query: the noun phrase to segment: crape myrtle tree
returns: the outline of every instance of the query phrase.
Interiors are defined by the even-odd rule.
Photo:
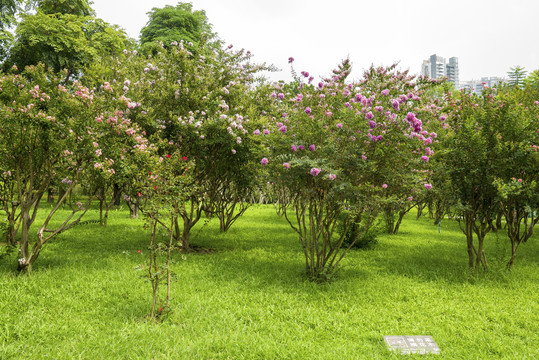
[[[500,93],[495,88],[485,88],[481,97],[464,91],[448,94],[449,104],[447,122],[449,126],[441,151],[437,151],[437,171],[441,176],[436,177],[435,183],[440,191],[444,192],[454,214],[458,219],[467,240],[468,261],[470,269],[489,268],[484,250],[486,235],[495,228],[493,223],[499,212],[503,213],[507,221],[507,228],[512,247],[512,255],[508,266],[512,265],[519,244],[530,237],[536,221],[534,210],[537,206],[537,121],[537,104],[530,99],[522,98],[526,91],[516,87],[508,87]],[[524,222],[526,230],[521,233],[521,227]]]
[[[411,172],[395,172],[390,169],[394,164],[394,155],[387,150],[377,161],[379,169],[377,175],[383,183],[384,192],[383,217],[386,233],[397,234],[404,217],[410,210],[419,204],[423,205],[432,198],[432,191],[423,186],[432,175],[429,159],[433,155],[438,144],[437,134],[441,126],[441,121],[437,118],[442,109],[443,98],[432,96],[440,91],[445,84],[443,79],[435,80],[423,77],[417,78],[410,75],[408,71],[398,72],[394,70],[398,64],[385,68],[371,68],[364,72],[363,79],[356,85],[362,88],[363,92],[378,93],[385,89],[390,90],[390,95],[395,96],[405,94],[409,97],[415,97],[414,111],[417,118],[422,119],[429,131],[423,130],[417,135],[424,143],[424,149],[417,149],[416,154],[421,151],[420,158],[424,164],[418,168],[412,168]],[[398,166],[410,167],[400,162]],[[368,124],[371,128],[376,123],[372,122]]]
[[[87,207],[72,197],[72,190],[81,178],[92,155],[87,152],[90,142],[86,127],[92,116],[92,96],[88,89],[76,84],[69,90],[61,84],[59,79],[55,74],[45,71],[43,66],[32,66],[19,73],[15,69],[12,73],[0,75],[0,119],[2,123],[1,140],[1,171],[5,181],[10,183],[8,194],[3,194],[4,207],[11,206],[9,217],[9,229],[20,228],[18,269],[28,272],[38,257],[43,245],[54,236],[79,222]],[[31,241],[30,226],[34,223],[41,199],[55,178],[62,178],[66,187],[64,194],[57,204],[51,208],[43,223],[39,224],[35,241]],[[73,212],[59,225],[52,225],[51,220],[62,203],[67,203]],[[13,242],[16,229],[9,234]]]
[[[273,187],[278,209],[298,235],[304,251],[307,276],[317,279],[331,275],[359,236],[370,228],[379,214],[393,199],[384,195],[389,189],[415,177],[420,181],[423,174],[413,169],[422,170],[425,163],[425,148],[431,144],[422,133],[426,128],[427,118],[420,119],[417,115],[423,103],[415,86],[410,86],[405,93],[397,86],[391,86],[391,78],[408,77],[392,68],[369,69],[361,82],[345,83],[351,64],[345,59],[331,77],[315,85],[311,84],[313,78],[306,72],[301,73],[308,81],[299,85],[295,91],[284,93],[278,89],[272,94],[275,107],[271,110],[276,119],[271,125],[256,132],[268,139],[266,154],[259,162],[265,167]],[[354,241],[346,249],[340,249],[347,232],[355,224],[359,224]],[[388,81],[387,87],[375,86],[380,81]],[[335,233],[339,222],[344,230],[339,234]],[[421,186],[425,189],[430,189],[432,184],[423,182]]]
[[[45,243],[58,234],[74,226],[80,222],[95,194],[95,178],[110,178],[126,164],[136,163],[135,168],[140,167],[132,158],[146,157],[149,150],[147,142],[139,132],[136,125],[129,124],[118,112],[107,112],[110,106],[110,99],[102,98],[104,90],[95,92],[77,82],[71,85],[63,85],[64,74],[55,74],[51,70],[45,71],[43,65],[28,67],[20,73],[15,69],[10,74],[2,74],[0,78],[0,109],[1,133],[0,160],[3,183],[2,202],[4,209],[8,208],[9,235],[12,242],[20,229],[18,265],[21,271],[30,272]],[[56,179],[63,188],[62,195],[54,206],[46,208],[47,213],[42,223],[36,224],[36,217],[43,195]],[[105,155],[99,143],[109,136],[105,134],[112,134],[116,142],[121,142],[132,151],[127,152],[107,150]],[[79,184],[87,194],[84,201],[74,195],[73,190]],[[62,205],[72,210],[62,220],[58,211]],[[122,111],[121,104],[128,110],[127,103],[118,97],[118,109]],[[31,224],[38,227],[34,240],[30,229]],[[137,162],[143,164],[148,162],[143,159]]]
[[[491,229],[491,219],[496,215],[496,201],[497,191],[493,183],[495,175],[496,157],[496,140],[495,127],[491,121],[494,114],[494,107],[489,104],[487,98],[461,91],[455,94],[449,92],[448,99],[448,116],[447,121],[450,126],[444,139],[442,150],[437,152],[438,162],[438,171],[444,175],[436,178],[447,184],[435,186],[448,192],[443,195],[449,199],[451,208],[457,218],[466,237],[469,262],[469,268],[487,268],[487,262],[484,250],[484,238]],[[477,247],[474,243],[474,233],[477,238]]]
[[[496,97],[492,97],[493,92],[487,95],[500,115],[492,118],[499,121],[495,124],[497,128],[498,173],[494,182],[498,190],[498,205],[506,220],[507,233],[511,244],[511,257],[507,264],[508,268],[512,267],[515,261],[517,249],[532,236],[534,227],[539,221],[538,211],[539,206],[539,94],[529,83],[524,89],[506,87],[499,89]]]
[[[125,67],[134,70],[121,81],[130,83],[126,96],[138,104],[131,112],[130,118],[142,128],[152,143],[157,144],[161,157],[175,153],[193,162],[192,175],[195,180],[194,190],[179,208],[179,218],[175,219],[175,236],[186,251],[190,249],[190,231],[206,211],[219,217],[222,230],[226,230],[244,210],[252,188],[255,184],[257,167],[253,165],[259,142],[249,129],[256,125],[250,114],[256,114],[257,107],[253,105],[255,76],[258,71],[265,69],[266,65],[254,65],[249,62],[251,54],[243,50],[215,49],[200,41],[196,54],[187,49],[188,45],[181,41],[170,44],[169,48],[161,47],[159,52],[146,58],[137,56],[129,57],[133,64]]]

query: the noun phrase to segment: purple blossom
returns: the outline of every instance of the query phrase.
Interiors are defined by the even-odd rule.
[[[336,175],[334,174],[329,174],[328,178],[332,181],[336,179]]]
[[[369,127],[372,129],[376,128],[377,124],[375,121],[370,120],[368,123]]]
[[[381,94],[384,96],[388,96],[390,92],[389,89],[385,89],[381,91]]]
[[[395,99],[394,98],[391,102],[393,108],[397,111],[399,111],[400,110],[399,101]]]
[[[296,152],[298,150],[296,146],[295,145],[291,145],[291,150],[292,152]]]
[[[433,132],[429,134],[431,135],[430,136],[433,138],[437,138],[437,133]]]
[[[267,158],[263,158],[261,161],[261,165],[266,165],[268,164],[268,160]]]
[[[425,184],[424,185],[425,189],[429,190],[432,189],[432,185],[428,183],[427,183]]]
[[[260,134],[260,130],[258,129],[257,129],[253,131],[253,135],[259,135]]]
[[[283,100],[285,96],[283,93],[280,93],[277,95],[280,100]]]
[[[290,164],[288,162],[284,162],[286,163],[283,163],[283,167],[286,169],[289,169],[290,168]]]
[[[338,127],[336,128],[342,128],[343,126],[343,124],[342,123],[338,123],[336,126]]]
[[[304,146],[303,145],[299,145],[298,148],[298,150],[304,150]]]
[[[319,168],[313,168],[310,170],[310,174],[313,176],[317,176],[321,171],[321,169]]]
[[[318,85],[319,89],[322,89],[324,86],[325,85],[321,82],[319,82]]]
[[[284,125],[282,125],[279,129],[280,132],[284,134],[287,132],[287,127]]]
[[[429,137],[424,140],[424,144],[427,145],[432,143],[432,139],[433,138]]]
[[[310,107],[306,107],[304,111],[305,111],[306,114],[311,114],[311,108]]]
[[[294,58],[293,57],[289,57],[288,59],[288,63],[292,63],[294,60]]]
[[[447,117],[443,115],[439,117],[439,118],[442,122],[446,120]]]
[[[421,156],[421,160],[424,162],[428,162],[429,161],[429,157],[427,156]]]
[[[315,151],[315,146],[316,145],[312,144],[309,146],[309,150],[311,151]]]
[[[267,129],[264,129],[263,132],[264,135],[269,135],[270,133],[271,132]]]
[[[376,106],[375,109],[377,112],[382,112],[383,111],[383,107],[381,106]]]
[[[276,98],[277,95],[274,91],[271,95],[272,98]]]
[[[365,115],[366,119],[370,120],[374,118],[374,116],[372,112],[370,111]]]

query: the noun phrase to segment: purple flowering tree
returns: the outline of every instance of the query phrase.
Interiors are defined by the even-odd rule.
[[[369,69],[362,81],[353,83],[344,82],[350,70],[350,63],[346,59],[333,73],[332,77],[313,85],[303,83],[284,94],[275,98],[273,113],[276,119],[272,126],[266,161],[262,160],[261,165],[267,167],[273,187],[278,209],[298,235],[304,251],[308,277],[319,278],[332,274],[350,248],[363,232],[368,230],[389,200],[384,194],[391,188],[399,186],[401,182],[422,177],[412,169],[421,169],[425,162],[420,158],[425,155],[426,138],[422,133],[426,128],[426,118],[421,119],[421,108],[425,105],[417,91],[402,92],[395,79],[403,75],[392,68]],[[347,231],[354,225],[360,224],[353,242],[346,248],[341,248]],[[336,231],[338,223],[344,229],[340,234]],[[409,197],[403,192],[397,194],[405,199]],[[414,78],[406,77],[407,81],[412,82]]]

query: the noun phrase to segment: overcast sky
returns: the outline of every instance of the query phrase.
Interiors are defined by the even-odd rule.
[[[418,75],[423,60],[434,54],[447,58],[458,57],[461,81],[490,76],[505,76],[510,67],[520,65],[529,71],[539,69],[539,0],[369,0],[192,0],[194,10],[205,10],[209,21],[220,38],[237,49],[244,48],[255,55],[254,61],[273,64],[284,71],[272,75],[271,79],[290,79],[290,71],[287,59],[294,56],[296,71],[309,71],[316,79],[327,75],[344,57],[350,57],[353,66],[352,78],[360,78],[362,70],[372,65],[389,65],[399,60],[401,69],[407,69]],[[94,0],[94,7],[98,17],[124,28],[131,37],[138,39],[140,30],[148,21],[147,12],[153,8],[178,4],[173,0]]]

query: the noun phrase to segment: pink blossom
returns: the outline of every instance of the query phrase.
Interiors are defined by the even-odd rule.
[[[263,165],[267,165],[268,163],[268,159],[267,158],[263,158],[261,161],[262,166]]]
[[[295,145],[291,145],[291,150],[292,152],[296,152],[297,151],[297,147]]]
[[[255,135],[259,135],[260,134],[260,130],[258,129],[257,129],[252,133]]]
[[[317,176],[321,171],[321,169],[319,168],[313,168],[310,170],[310,174],[313,176]]]
[[[298,148],[298,150],[304,150],[304,146],[303,145],[299,145]]]
[[[236,154],[236,150],[234,149],[231,150],[233,154]]]
[[[432,185],[429,183],[425,183],[427,184],[424,184],[425,189],[429,190],[432,189]]]
[[[384,183],[382,186],[383,189],[385,189],[389,186],[388,185]]]
[[[269,135],[270,133],[271,132],[267,129],[264,129],[263,132],[264,135]]]
[[[284,135],[287,131],[287,127],[284,125],[282,125],[279,129],[279,131],[283,133]]]
[[[305,113],[307,114],[311,114],[311,108],[310,107],[306,107],[305,109]]]
[[[338,123],[336,126],[338,127],[336,128],[342,128],[343,126],[343,124],[342,123]]]
[[[283,93],[280,93],[277,95],[280,100],[283,100],[285,96]]]
[[[375,121],[370,120],[368,123],[369,127],[373,129],[376,128],[377,124]]]
[[[365,118],[369,120],[373,119],[374,117],[373,113],[370,111],[366,114]]]
[[[316,145],[312,144],[309,146],[309,150],[311,151],[315,151],[315,146]]]
[[[413,197],[411,196],[406,199],[409,201],[413,201]]]
[[[390,92],[388,89],[385,89],[381,91],[381,94],[385,96],[388,96]]]
[[[292,63],[294,60],[294,58],[293,57],[289,57],[288,59],[288,63]]]
[[[424,162],[428,162],[429,161],[429,157],[427,156],[421,156],[421,160]]]
[[[289,169],[290,168],[290,164],[288,162],[284,162],[286,163],[283,163],[283,167],[286,169]]]
[[[334,174],[329,174],[328,178],[332,181],[336,179],[336,175]]]

